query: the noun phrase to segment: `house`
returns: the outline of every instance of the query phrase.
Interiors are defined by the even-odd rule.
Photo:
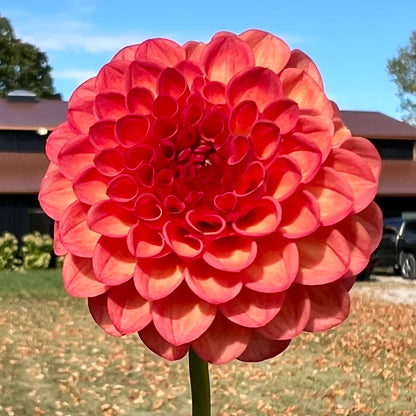
[[[11,93],[4,99],[0,99],[0,232],[9,231],[19,237],[23,234],[35,230],[51,234],[53,230],[52,221],[42,212],[37,199],[40,183],[49,163],[44,153],[45,142],[50,132],[66,118],[67,102],[56,100],[38,100],[35,95],[27,91],[18,90]],[[386,216],[400,216],[403,211],[416,211],[416,128],[377,112],[355,111],[341,111],[345,123],[355,135],[369,138],[376,146],[382,157],[382,173],[377,197],[377,201]]]
[[[370,139],[380,153],[382,160],[382,169],[376,201],[381,208],[385,217],[400,217],[405,212],[416,212],[416,128],[378,112],[360,111],[341,111],[343,121],[355,136],[361,136]]]
[[[40,208],[37,198],[41,180],[47,168],[49,162],[44,152],[46,138],[52,130],[66,118],[67,103],[59,100],[38,100],[34,94],[23,90],[15,90],[4,99],[0,99],[0,232],[9,231],[19,237],[23,234],[36,230],[45,233],[52,234],[53,224]]]

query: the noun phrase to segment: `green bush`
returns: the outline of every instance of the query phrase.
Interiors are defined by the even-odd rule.
[[[53,239],[47,234],[42,234],[37,231],[24,235],[21,239],[21,253],[24,269],[28,270],[35,269],[48,269],[51,260],[53,247]]]
[[[15,235],[8,232],[4,232],[0,237],[0,270],[15,270],[19,268],[21,261],[18,257],[18,241]]]

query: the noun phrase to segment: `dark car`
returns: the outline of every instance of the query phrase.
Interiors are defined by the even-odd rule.
[[[375,267],[391,267],[395,265],[396,261],[396,242],[398,231],[394,226],[386,225],[383,228],[383,233],[382,238],[377,248],[371,256],[368,264],[364,270],[357,276],[357,280],[365,280],[369,279]],[[401,273],[394,268],[395,274],[399,274]]]
[[[401,275],[406,278],[416,278],[416,219],[404,219],[400,217],[388,217],[384,219],[383,234],[380,244],[372,255],[368,265],[357,277],[357,280],[365,280],[369,278],[375,267],[385,267],[392,268],[395,275]]]
[[[404,278],[412,279],[416,279],[416,219],[404,219],[401,225],[396,240],[396,249],[395,268],[400,270],[401,274]]]

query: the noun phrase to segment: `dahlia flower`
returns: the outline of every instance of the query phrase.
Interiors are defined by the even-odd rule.
[[[189,42],[182,46],[168,39],[152,39],[124,48],[92,78],[76,89],[69,101],[67,120],[52,132],[45,147],[50,164],[41,186],[39,200],[45,212],[55,220],[55,252],[65,256],[63,271],[64,286],[70,295],[86,298],[94,321],[114,337],[137,332],[148,349],[169,360],[181,359],[191,348],[205,362],[220,364],[236,359],[257,362],[280,354],[301,331],[323,331],[338,325],[349,315],[349,291],[357,274],[364,269],[381,236],[381,212],[374,202],[380,170],[380,157],[371,143],[362,137],[354,137],[342,121],[337,106],[326,97],[320,73],[311,59],[299,50],[290,50],[284,40],[256,29],[238,35],[220,31],[207,43]]]

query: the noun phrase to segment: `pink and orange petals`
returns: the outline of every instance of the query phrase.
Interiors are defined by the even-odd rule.
[[[70,295],[87,298],[92,317],[108,334],[119,336],[136,332],[148,348],[170,361],[182,358],[191,347],[204,360],[218,365],[232,360],[261,361],[281,353],[301,331],[322,331],[343,322],[349,312],[349,291],[356,275],[366,266],[381,237],[381,212],[372,201],[376,193],[381,164],[374,146],[364,138],[353,137],[340,118],[339,108],[326,97],[319,71],[310,58],[270,33],[253,29],[237,35],[227,32],[217,33],[207,44],[191,41],[182,46],[168,39],[152,39],[124,48],[92,78],[80,86],[70,98],[67,120],[50,135],[46,149],[50,164],[40,187],[39,202],[47,214],[55,220],[55,252],[66,256],[63,269],[64,286]]]

